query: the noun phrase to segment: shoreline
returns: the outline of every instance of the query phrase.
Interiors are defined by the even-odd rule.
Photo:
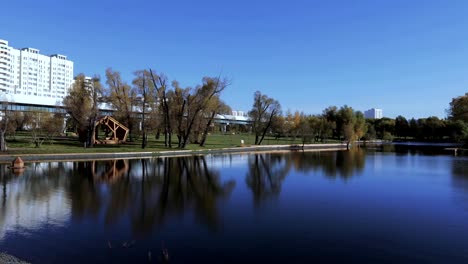
[[[78,153],[56,154],[34,154],[12,155],[0,155],[0,164],[11,163],[16,157],[20,157],[25,162],[54,161],[82,161],[97,160],[120,159],[134,159],[143,158],[166,157],[201,155],[218,154],[259,152],[279,150],[288,151],[306,150],[321,151],[327,151],[346,150],[347,148],[346,143],[332,143],[328,144],[305,144],[303,148],[302,145],[269,145],[249,146],[228,148],[195,150],[170,150],[146,152],[127,152],[105,153]]]

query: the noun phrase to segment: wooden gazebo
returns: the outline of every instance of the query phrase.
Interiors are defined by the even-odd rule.
[[[103,116],[97,121],[95,125],[96,129],[96,133],[94,141],[94,144],[118,144],[123,143],[126,141],[129,131],[130,130],[115,119],[109,116]],[[105,133],[105,139],[98,139],[99,128],[102,127]]]

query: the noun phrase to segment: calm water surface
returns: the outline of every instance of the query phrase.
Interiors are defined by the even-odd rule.
[[[451,156],[413,150],[392,152],[356,149],[351,151],[333,152],[305,152],[242,154],[112,161],[31,163],[22,175],[16,176],[4,166],[0,166],[0,250],[34,263],[164,263],[162,252],[167,250],[170,263],[241,263],[246,262],[269,263],[317,263],[321,262],[362,263],[468,263],[468,158]]]

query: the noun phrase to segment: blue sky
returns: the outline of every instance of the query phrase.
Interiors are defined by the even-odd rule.
[[[22,0],[3,4],[0,19],[0,39],[6,39],[14,48],[35,47],[45,54],[62,53],[75,62],[75,74],[82,72],[88,75],[99,74],[103,76],[107,66],[120,71],[126,81],[131,82],[133,71],[150,67],[167,75],[170,80],[177,79],[183,87],[199,85],[203,76],[225,76],[233,81],[221,97],[233,108],[246,111],[251,108],[254,92],[258,90],[278,100],[284,110],[299,111],[314,114],[331,105],[341,106],[345,104],[362,111],[373,107],[382,108],[385,116],[394,117],[400,114],[408,118],[433,116],[445,117],[450,100],[468,91],[468,1],[395,0],[389,1],[362,0],[344,1],[262,1],[168,0],[98,1],[84,0],[80,1]]]

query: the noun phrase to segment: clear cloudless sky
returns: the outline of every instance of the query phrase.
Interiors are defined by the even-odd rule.
[[[202,76],[227,76],[232,82],[221,98],[234,109],[247,111],[251,108],[254,92],[258,90],[278,100],[284,110],[297,110],[312,114],[320,113],[329,105],[341,106],[346,104],[361,112],[373,107],[383,109],[384,116],[427,117],[433,115],[444,118],[451,99],[468,91],[468,1],[464,0],[394,0],[390,1],[358,0],[327,1],[299,0],[280,1],[270,0],[239,0],[231,1],[209,0],[112,0],[92,0],[70,1],[34,0],[6,1],[0,7],[0,39],[8,40],[11,47],[19,48],[30,47],[39,49],[42,54],[64,54],[75,63],[74,73],[98,74],[104,77],[105,69],[109,67],[121,72],[126,82],[131,82],[133,71],[150,67],[167,75],[170,80],[178,80],[183,87],[193,87],[201,83]]]

